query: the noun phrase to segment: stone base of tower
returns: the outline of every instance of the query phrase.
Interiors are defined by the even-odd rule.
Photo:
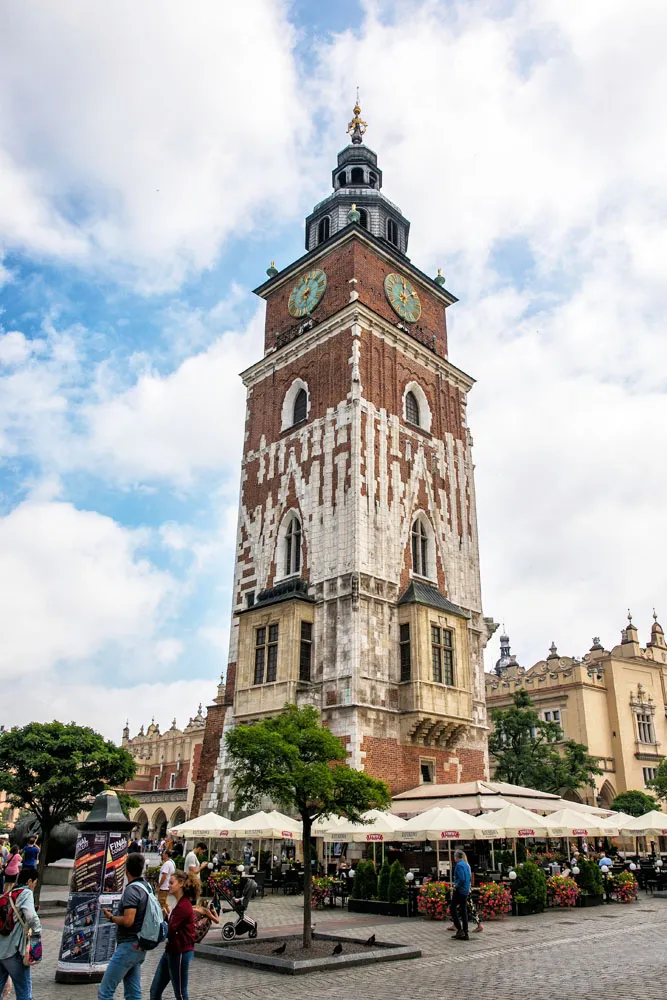
[[[361,752],[364,771],[374,778],[384,780],[389,786],[392,796],[423,783],[422,765],[426,765],[430,772],[432,784],[442,784],[468,782],[487,778],[486,755],[484,748],[458,748],[454,750],[446,750],[415,745],[406,745],[393,738],[365,736],[361,744]]]

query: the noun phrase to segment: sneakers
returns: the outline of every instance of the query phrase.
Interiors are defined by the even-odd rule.
[[[463,933],[462,931],[458,931],[455,935],[452,936],[452,940],[469,940],[469,936],[468,933]]]

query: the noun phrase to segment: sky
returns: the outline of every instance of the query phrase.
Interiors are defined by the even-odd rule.
[[[606,649],[618,643],[628,607],[645,643],[654,606],[667,628],[667,545],[664,528],[667,437],[667,217],[666,6],[662,0],[478,0],[362,0],[222,3],[218,0],[159,1],[20,0],[0,11],[0,725],[56,718],[89,724],[118,740],[124,723],[184,724],[213,697],[226,661],[244,407],[240,372],[262,354],[263,303],[251,294],[272,259],[280,268],[303,253],[303,219],[330,190],[330,178],[359,85],[367,144],[378,153],[386,193],[411,221],[410,258],[428,274],[440,267],[459,302],[448,311],[450,360],[477,379],[467,406],[475,456],[484,613],[506,626],[519,661],[529,667],[555,642],[561,654],[582,656],[598,635]],[[486,651],[489,669],[498,655],[497,633]]]

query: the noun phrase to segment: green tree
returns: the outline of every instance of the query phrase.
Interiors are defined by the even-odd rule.
[[[407,893],[406,886],[406,874],[405,869],[399,861],[395,860],[390,866],[390,870],[388,890],[388,901],[396,903],[406,898]]]
[[[36,816],[41,828],[41,847],[38,872],[40,879],[46,862],[51,832],[61,822],[73,818],[86,807],[91,796],[95,796],[105,789],[120,786],[135,776],[135,762],[130,754],[90,728],[56,721],[44,724],[35,722],[0,733],[0,789],[7,791],[9,804],[18,808],[26,807]]]
[[[651,790],[657,799],[663,801],[667,799],[667,757],[661,761],[656,771],[655,778],[646,783]]]
[[[642,791],[638,790],[629,790],[621,793],[612,802],[611,809],[617,812],[623,812],[632,816],[640,816],[659,807],[656,799]]]
[[[346,753],[340,740],[321,724],[317,711],[311,706],[286,705],[279,715],[255,724],[237,726],[226,734],[226,746],[233,774],[233,784],[240,808],[254,807],[266,797],[282,807],[297,811],[303,824],[304,897],[303,948],[311,948],[312,824],[317,818],[337,814],[358,822],[363,812],[372,808],[385,809],[390,803],[390,795],[386,784],[344,764]]]
[[[526,690],[518,690],[514,696],[514,705],[506,710],[492,711],[494,730],[489,737],[489,751],[496,761],[494,777],[499,780],[557,794],[577,790],[585,786],[594,786],[594,775],[602,774],[597,758],[590,755],[586,746],[573,740],[565,740],[559,723],[543,721],[535,710]]]
[[[387,901],[388,897],[390,873],[390,865],[387,857],[385,857],[380,869],[378,876],[377,893],[378,900],[383,901]]]
[[[129,793],[122,790],[117,790],[117,795],[122,810],[127,819],[130,819],[130,811],[135,808],[137,808],[142,804],[139,800],[135,798]]]

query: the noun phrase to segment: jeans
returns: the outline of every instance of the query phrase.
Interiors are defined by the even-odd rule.
[[[5,986],[8,976],[12,981],[16,996],[16,1000],[32,1000],[32,989],[30,967],[23,966],[23,958],[21,954],[17,953],[7,958],[0,960],[0,996]]]
[[[189,1000],[188,989],[188,979],[190,963],[194,955],[193,951],[169,954],[165,951],[162,956],[155,973],[150,990],[150,1000],[160,1000],[167,985],[171,982],[176,1000]]]
[[[454,890],[451,901],[450,910],[453,922],[458,932],[468,935],[468,914],[467,905],[468,899],[467,894],[462,893],[457,890]]]
[[[124,985],[124,1000],[141,1000],[141,966],[146,956],[146,952],[138,948],[135,942],[124,942],[118,944],[98,989],[98,1000],[113,1000],[116,989],[122,981]]]

